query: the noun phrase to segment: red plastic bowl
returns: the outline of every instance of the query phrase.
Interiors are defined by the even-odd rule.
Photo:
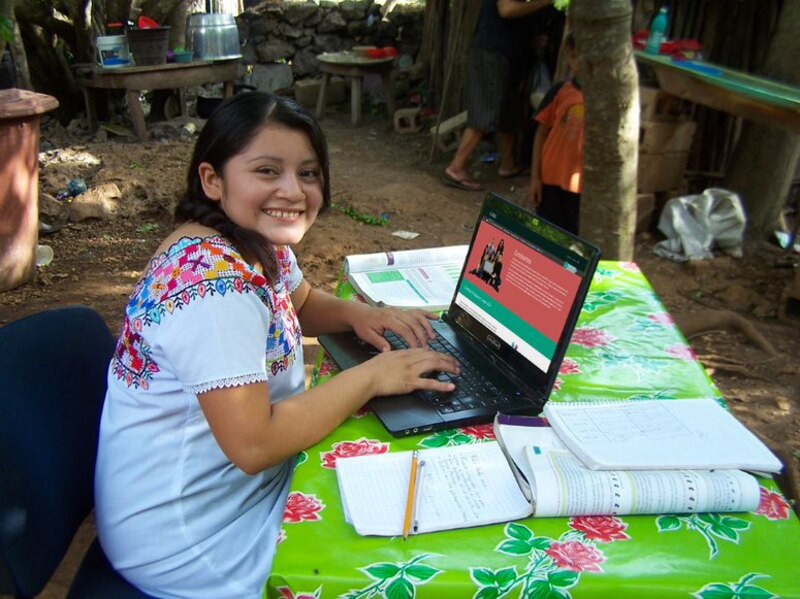
[[[378,59],[387,57],[383,49],[375,48],[367,51],[367,56],[372,59]]]
[[[140,16],[138,19],[138,27],[141,29],[153,29],[158,28],[161,26],[152,19],[148,17],[144,16]]]

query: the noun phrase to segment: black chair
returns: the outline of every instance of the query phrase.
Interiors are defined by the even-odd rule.
[[[100,315],[91,308],[77,306],[51,310],[24,318],[0,328],[0,593],[31,598],[42,590],[63,558],[77,530],[93,509],[93,487],[99,423],[106,387],[106,372],[116,342]],[[112,569],[96,538],[82,563],[69,591],[69,598],[140,599],[147,598]]]

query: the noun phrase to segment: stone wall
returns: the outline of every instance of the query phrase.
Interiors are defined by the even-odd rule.
[[[236,17],[244,65],[252,65],[248,83],[266,91],[275,91],[289,88],[298,80],[316,77],[320,72],[316,56],[322,53],[344,51],[360,45],[397,48],[400,54],[396,64],[398,69],[407,70],[413,65],[420,47],[423,25],[424,6],[417,4],[397,4],[382,20],[381,5],[371,0],[318,1],[267,0],[259,2],[245,2],[245,12]]]

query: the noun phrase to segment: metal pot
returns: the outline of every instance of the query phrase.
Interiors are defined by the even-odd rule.
[[[221,60],[241,58],[238,30],[233,16],[228,14],[212,13],[208,14],[192,14],[187,18],[186,45],[187,50],[191,50],[196,60]]]

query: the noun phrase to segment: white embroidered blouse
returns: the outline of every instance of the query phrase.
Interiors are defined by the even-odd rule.
[[[97,526],[103,548],[116,569],[144,591],[155,596],[205,598],[260,597],[272,563],[292,469],[291,460],[250,477],[237,468],[221,451],[198,404],[197,393],[219,388],[268,381],[271,402],[276,403],[305,389],[301,332],[289,294],[299,286],[303,276],[289,247],[277,247],[279,274],[274,286],[244,261],[231,244],[222,237],[182,239],[152,260],[130,299],[121,336],[109,369],[108,389],[101,422],[95,486]]]

